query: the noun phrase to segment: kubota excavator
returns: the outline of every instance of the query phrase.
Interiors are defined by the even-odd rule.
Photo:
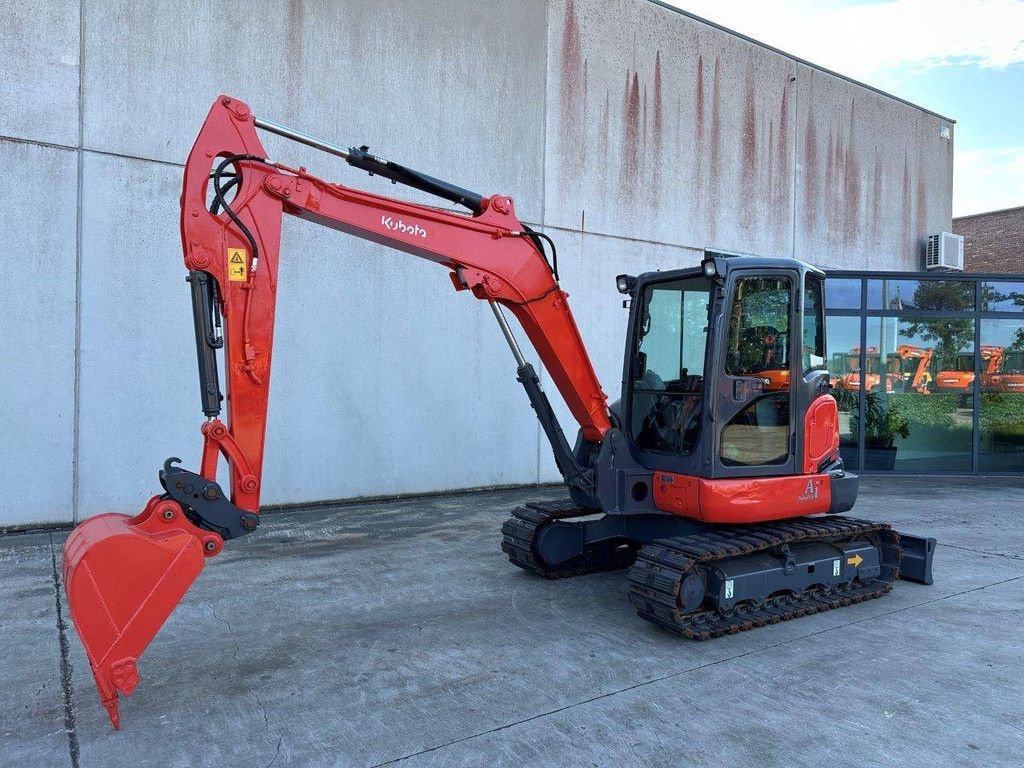
[[[982,384],[981,391],[988,393],[1019,393],[1024,392],[1024,351],[1017,349],[1007,349],[1003,347],[992,347],[993,351],[988,361],[987,370],[982,373],[981,380]]]
[[[936,375],[934,391],[938,393],[969,393],[973,392],[975,380],[973,352],[960,353],[955,356],[953,369],[940,370]],[[982,375],[983,390],[986,377],[996,372],[1002,358],[1003,348],[991,345],[982,345],[980,349],[980,360],[986,365]]]
[[[885,372],[881,371],[881,358],[877,347],[868,347],[864,352],[864,363],[863,386],[867,392],[876,392],[881,390],[884,373],[885,392],[892,393],[903,387],[903,378],[900,372],[900,359],[894,352],[887,355]],[[832,357],[833,361],[833,369],[838,375],[834,377],[833,388],[855,391],[860,391],[862,377],[860,364],[861,347],[853,347],[850,353],[834,353]]]
[[[162,488],[136,517],[111,512],[85,520],[70,534],[61,566],[71,617],[85,648],[100,696],[115,728],[119,727],[118,694],[130,695],[139,682],[137,660],[202,569],[229,541],[258,529],[282,215],[289,214],[435,262],[448,270],[453,286],[488,302],[517,363],[517,375],[551,445],[570,497],[563,502],[526,504],[504,523],[502,547],[513,564],[551,579],[631,566],[628,597],[642,618],[688,639],[712,638],[881,596],[899,576],[930,584],[934,540],[899,534],[885,524],[839,516],[855,504],[858,478],[844,471],[838,448],[838,417],[826,369],[822,272],[791,259],[709,255],[699,267],[616,278],[630,308],[621,400],[608,406],[558,279],[554,242],[519,222],[510,197],[479,195],[355,148],[348,150],[253,115],[246,103],[223,95],[214,102],[185,165],[181,209],[181,235],[192,300],[201,396],[203,444],[199,472],[170,457],[158,474]],[[333,183],[267,158],[257,128],[342,157],[351,165],[466,208],[469,214],[397,200]],[[506,309],[519,321],[581,430],[571,446],[506,319]],[[228,419],[222,422],[218,354],[223,350]],[[215,480],[221,454],[230,468],[230,494]],[[766,384],[765,361],[788,374]]]
[[[904,344],[898,347],[896,353],[900,362],[899,367],[903,391],[921,394],[928,394],[932,380],[930,367],[934,353],[933,349]]]

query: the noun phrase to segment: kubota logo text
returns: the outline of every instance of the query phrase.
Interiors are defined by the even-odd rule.
[[[409,225],[405,223],[400,219],[397,220],[390,216],[382,216],[381,222],[385,229],[423,238],[427,238],[427,231],[418,225]]]

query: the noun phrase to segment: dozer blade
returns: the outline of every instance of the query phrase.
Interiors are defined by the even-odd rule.
[[[66,541],[61,570],[72,620],[85,649],[101,699],[114,728],[119,730],[118,693],[130,695],[139,682],[138,659],[201,571],[205,557],[217,554],[223,545],[220,536],[197,528],[184,516],[178,502],[155,496],[137,517],[112,512],[90,518],[75,528]]]

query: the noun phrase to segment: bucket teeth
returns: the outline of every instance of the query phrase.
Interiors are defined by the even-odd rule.
[[[102,702],[106,710],[112,725],[115,730],[120,730],[120,720],[118,702],[116,694],[112,699],[104,699]]]

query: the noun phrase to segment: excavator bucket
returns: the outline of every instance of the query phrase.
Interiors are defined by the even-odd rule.
[[[62,572],[71,618],[84,646],[101,699],[115,729],[119,729],[118,694],[131,695],[139,680],[138,659],[201,571],[206,557],[221,551],[221,537],[195,527],[183,514],[178,502],[157,496],[151,499],[142,513],[135,517],[116,513],[101,514],[84,521],[69,535],[64,548]]]

